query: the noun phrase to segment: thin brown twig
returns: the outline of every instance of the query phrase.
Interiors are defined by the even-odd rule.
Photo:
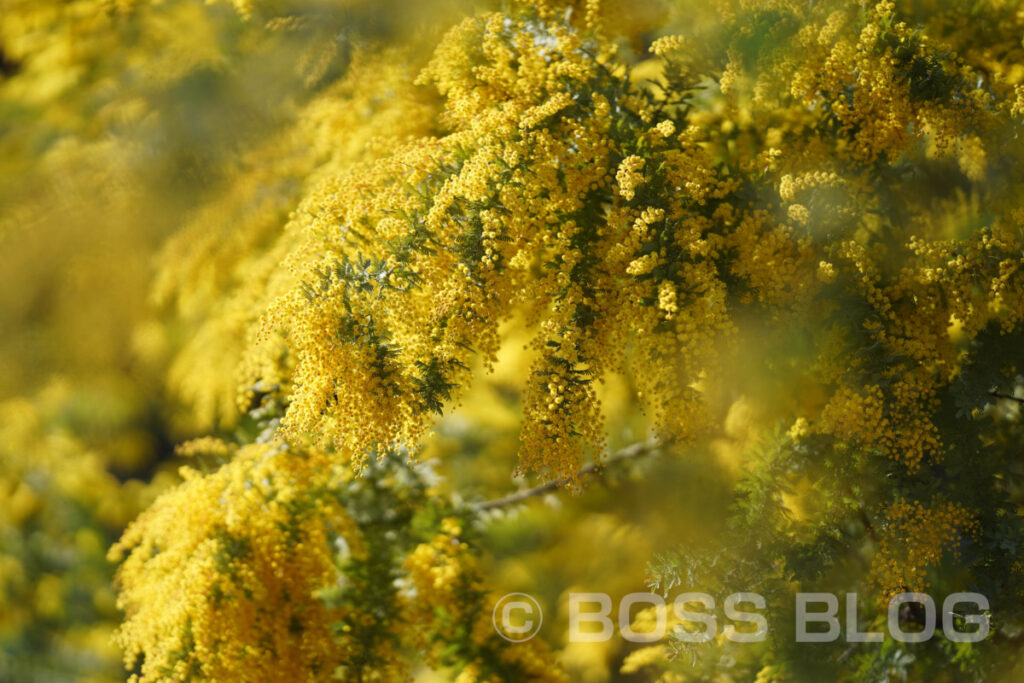
[[[837,663],[842,663],[846,661],[855,651],[858,643],[853,643],[848,646],[836,659]]]
[[[879,540],[876,533],[875,528],[870,519],[866,511],[863,507],[859,507],[858,510],[859,516],[865,527],[865,530],[872,540],[877,543]]]
[[[589,463],[580,469],[574,478],[565,477],[495,499],[475,504],[473,508],[477,511],[491,510],[508,506],[556,490],[572,481],[594,473],[600,468],[616,463],[650,454],[662,449],[665,445],[654,440],[632,444],[610,455],[606,459]]]
[[[1024,404],[1024,398],[1019,397],[1003,393],[996,390],[991,390],[993,391],[988,392],[991,396],[1002,399],[1014,401],[1019,403]]]

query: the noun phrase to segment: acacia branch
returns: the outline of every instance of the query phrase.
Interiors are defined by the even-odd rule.
[[[1024,398],[1019,397],[1012,395],[1003,393],[996,390],[993,390],[989,392],[989,396],[990,395],[997,398],[1014,401],[1021,404],[1024,404]]]
[[[553,491],[567,484],[571,481],[594,473],[600,468],[627,460],[633,459],[659,451],[664,445],[653,439],[643,442],[638,442],[625,447],[608,456],[606,459],[589,463],[580,469],[575,477],[565,477],[495,499],[478,503],[472,506],[475,511],[483,511],[501,508]]]
[[[877,543],[879,542],[875,529],[866,511],[863,507],[858,507],[858,513],[867,533],[871,539]]]

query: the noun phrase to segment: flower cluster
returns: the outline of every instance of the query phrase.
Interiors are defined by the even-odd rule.
[[[477,558],[460,536],[463,530],[458,519],[449,517],[442,520],[439,534],[412,549],[404,561],[410,597],[406,610],[415,630],[422,636],[414,641],[434,663],[453,664],[445,652],[453,642],[460,642],[458,683],[500,683],[504,681],[527,680],[554,683],[566,680],[565,675],[551,657],[543,641],[533,640],[508,647],[495,630],[490,609],[500,597],[486,592]]]
[[[917,501],[899,500],[884,511],[885,523],[881,530],[878,550],[872,562],[871,579],[878,588],[880,600],[886,602],[895,594],[908,591],[928,592],[929,584],[925,576],[928,570],[940,567],[945,555],[958,560],[964,538],[977,533],[978,523],[967,510],[953,503],[936,502],[927,506]]]
[[[187,468],[183,470],[184,483],[161,496],[128,530],[111,551],[111,558],[122,562],[117,576],[122,588],[118,603],[128,616],[117,634],[130,670],[140,657],[140,680],[204,678],[256,680],[272,669],[284,680],[308,680],[326,677],[350,658],[357,646],[333,639],[333,624],[348,614],[330,609],[315,598],[316,591],[339,580],[335,556],[339,538],[356,553],[360,552],[359,535],[338,502],[323,494],[332,470],[315,454],[297,455],[280,445],[259,444],[242,448],[229,463],[208,476]]]
[[[352,52],[346,73],[296,110],[297,124],[247,157],[234,187],[200,213],[164,250],[156,295],[191,333],[174,356],[169,382],[201,430],[257,421],[254,443],[237,450],[201,440],[182,450],[231,461],[210,475],[190,474],[131,528],[119,546],[128,664],[141,655],[143,676],[253,676],[270,661],[289,676],[401,675],[403,647],[425,652],[430,665],[462,667],[462,681],[558,677],[541,646],[504,649],[485,618],[487,601],[468,521],[439,502],[397,500],[389,457],[416,458],[436,417],[460,405],[479,369],[493,369],[512,322],[526,335],[525,369],[509,381],[521,422],[518,470],[578,487],[580,466],[606,452],[604,382],[624,379],[660,435],[679,442],[705,438],[739,483],[737,513],[763,564],[736,552],[729,560],[785,590],[867,560],[879,595],[923,586],[926,575],[983,530],[979,496],[1019,506],[980,426],[997,385],[1018,381],[1013,353],[1024,323],[1024,216],[1019,205],[1022,14],[1003,2],[985,5],[986,22],[965,21],[962,7],[927,11],[910,2],[849,3],[746,0],[716,4],[714,21],[676,21],[671,34],[646,45],[636,24],[622,22],[639,46],[618,39],[609,3],[536,0],[463,19],[422,60],[414,51]],[[754,422],[794,425],[773,453],[758,452]],[[743,665],[762,681],[784,676],[771,659]],[[631,669],[659,662],[656,650],[639,650],[626,664]],[[312,60],[313,82],[329,71]],[[865,510],[884,510],[875,529]]]

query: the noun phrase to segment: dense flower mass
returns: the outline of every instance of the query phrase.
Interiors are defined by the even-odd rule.
[[[384,457],[387,465],[356,479],[348,467],[337,467],[320,451],[295,452],[281,442],[236,447],[213,439],[184,445],[188,457],[228,461],[211,474],[185,468],[182,484],[162,496],[132,524],[111,551],[111,559],[123,560],[117,578],[122,587],[119,604],[128,616],[116,635],[125,652],[127,667],[141,670],[132,680],[260,680],[271,670],[276,680],[328,680],[334,678],[380,681],[407,680],[411,666],[403,652],[412,648],[437,665],[451,665],[451,647],[458,646],[465,670],[461,680],[563,680],[558,668],[541,642],[518,650],[504,650],[484,606],[487,594],[470,546],[457,538],[461,531],[457,517],[442,517],[438,534],[428,540],[409,534],[406,515],[423,515],[423,481],[394,456]]]
[[[724,3],[722,33],[658,38],[643,63],[627,57],[606,9],[538,2],[464,19],[446,33],[412,84],[411,55],[361,56],[347,76],[301,114],[299,133],[262,149],[245,181],[171,244],[163,283],[186,316],[221,305],[177,360],[173,376],[205,421],[231,419],[232,379],[209,365],[233,369],[243,407],[281,401],[280,436],[295,442],[311,437],[329,461],[360,468],[383,447],[416,450],[437,417],[459,403],[477,371],[494,365],[508,324],[518,321],[528,330],[531,364],[523,382],[519,469],[576,485],[582,463],[603,457],[607,435],[600,386],[614,374],[629,377],[661,436],[683,444],[714,433],[737,351],[762,325],[802,326],[810,352],[801,367],[772,350],[761,351],[769,368],[787,367],[793,384],[817,387],[815,399],[801,404],[790,448],[893,461],[900,477],[913,479],[964,447],[947,433],[948,397],[971,371],[973,340],[1018,330],[1024,317],[1022,217],[1010,185],[992,181],[1018,172],[1016,71],[992,65],[1001,48],[973,49],[968,28],[952,32],[940,11],[927,31],[904,20],[895,4]],[[980,524],[969,503],[947,502],[944,507],[883,497],[869,503],[884,522],[871,572],[882,594],[920,582]],[[441,535],[408,555],[412,581],[442,592],[460,574]],[[810,523],[865,513],[845,502],[815,518],[805,510],[806,476],[782,506]],[[1020,16],[993,6],[1001,27],[1016,26]],[[230,226],[230,242],[207,236],[209,226]],[[813,538],[811,528],[784,532],[787,538]],[[217,301],[198,286],[231,292]],[[988,395],[961,398],[983,408]],[[293,201],[283,232],[274,232]]]
[[[1020,680],[1024,612],[1022,429],[1024,316],[1024,138],[1024,11],[1012,1],[650,0],[292,0],[12,2],[0,18],[0,176],[0,250],[22,255],[0,274],[0,679],[110,673],[111,647],[95,645],[124,613],[115,638],[132,681],[332,680],[612,681],[618,673],[664,681],[934,680],[955,665],[966,680]],[[568,594],[605,580],[622,594],[641,588],[646,557],[651,591],[759,589],[774,620],[790,616],[795,591],[862,592],[865,621],[881,624],[889,597],[906,590],[983,591],[992,633],[983,643],[825,644],[809,655],[776,631],[768,641],[740,649],[721,636],[698,646],[675,635],[649,647],[560,641]],[[551,612],[537,640],[511,645],[493,627],[496,599],[527,584]],[[581,496],[507,515],[506,511],[561,487]],[[648,609],[628,616],[639,629],[658,622]]]
[[[571,479],[585,456],[598,457],[603,448],[604,424],[594,385],[611,373],[631,372],[662,433],[686,439],[708,430],[706,387],[715,385],[717,359],[745,316],[818,312],[847,318],[824,332],[813,376],[833,391],[813,429],[886,452],[912,470],[945,452],[933,420],[936,393],[957,375],[963,343],[992,323],[1014,330],[1024,314],[1020,276],[1021,226],[1010,195],[985,182],[985,168],[1013,169],[1016,145],[1007,139],[1013,90],[982,80],[980,68],[954,60],[894,16],[891,2],[864,12],[827,6],[792,8],[771,29],[771,45],[731,45],[726,70],[732,84],[713,108],[697,95],[698,76],[681,40],[663,40],[657,47],[658,81],[636,84],[608,36],[544,5],[516,16],[493,14],[465,20],[447,34],[418,80],[441,94],[444,134],[419,138],[380,158],[327,172],[303,201],[288,231],[303,230],[291,258],[302,280],[271,305],[250,359],[287,340],[290,390],[282,428],[290,435],[311,434],[357,463],[377,444],[417,445],[431,421],[465,390],[474,356],[490,362],[499,348],[501,324],[518,314],[530,322],[536,357],[526,383],[521,468]],[[953,182],[957,192],[985,195],[986,222],[965,233],[970,217],[953,218],[948,202],[922,202],[921,182]],[[891,363],[876,370],[841,346],[852,328]],[[245,379],[278,385],[275,372]],[[959,341],[946,334],[952,320],[961,323]]]
[[[346,515],[318,492],[330,483],[323,477],[330,472],[313,456],[298,458],[279,446],[255,445],[245,449],[214,474],[203,476],[186,469],[184,483],[157,500],[128,530],[111,552],[116,560],[129,553],[118,574],[126,589],[119,598],[128,618],[117,636],[125,647],[126,663],[132,669],[137,655],[146,654],[140,673],[142,681],[161,677],[254,680],[271,667],[292,681],[327,675],[347,660],[348,648],[332,642],[331,625],[347,615],[314,600],[315,591],[336,581],[339,572],[334,562],[335,542],[340,538],[359,552],[359,539]]]

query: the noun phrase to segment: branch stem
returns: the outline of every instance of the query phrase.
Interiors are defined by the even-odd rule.
[[[1019,397],[1012,395],[1003,393],[995,390],[989,392],[989,395],[1001,399],[1009,400],[1024,404],[1024,398]]]
[[[519,503],[555,490],[567,484],[574,479],[579,479],[609,465],[651,454],[660,450],[664,445],[652,439],[644,442],[638,442],[625,447],[610,455],[602,461],[591,462],[581,468],[575,478],[565,477],[544,483],[535,487],[523,490],[495,499],[475,504],[473,508],[477,511],[483,511],[501,508]]]

